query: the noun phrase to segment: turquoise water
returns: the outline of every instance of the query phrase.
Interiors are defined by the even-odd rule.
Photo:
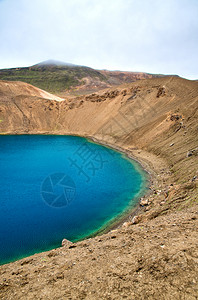
[[[88,141],[83,138],[71,136],[52,136],[30,135],[22,135],[20,136],[0,136],[0,169],[1,173],[0,184],[0,264],[12,261],[39,252],[59,247],[63,238],[75,241],[85,238],[103,228],[123,214],[129,206],[134,206],[137,201],[137,195],[142,188],[145,178],[129,160],[120,153]]]

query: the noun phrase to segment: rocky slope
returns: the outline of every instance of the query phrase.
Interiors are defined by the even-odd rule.
[[[100,73],[107,77],[110,83],[117,85],[119,85],[123,83],[130,83],[139,80],[145,79],[156,78],[165,77],[165,75],[156,74],[152,74],[141,72],[132,72],[120,71],[116,71],[100,70]],[[175,74],[174,77],[176,76]]]
[[[1,81],[0,86],[0,134],[42,133],[67,134],[74,134],[92,137],[102,143],[107,144],[125,151],[129,155],[139,160],[150,173],[151,179],[150,194],[141,199],[141,205],[138,211],[138,217],[129,216],[127,221],[116,229],[100,236],[40,254],[0,267],[0,299],[162,299],[197,299],[198,293],[198,237],[197,233],[198,217],[198,191],[197,187],[198,167],[198,82],[173,77],[143,80],[101,92],[60,101],[37,95],[33,86],[18,82],[12,83]]]

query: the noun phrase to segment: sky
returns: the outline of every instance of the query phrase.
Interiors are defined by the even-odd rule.
[[[198,79],[198,0],[70,0],[0,0],[0,68],[30,66],[45,60],[52,59],[99,69],[134,71],[162,74],[176,74],[189,79]]]

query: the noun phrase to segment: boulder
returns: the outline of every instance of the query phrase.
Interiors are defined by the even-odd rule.
[[[62,246],[67,247],[71,246],[73,243],[70,241],[66,239],[63,239],[62,242]]]

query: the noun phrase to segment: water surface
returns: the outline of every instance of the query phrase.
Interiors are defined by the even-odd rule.
[[[83,138],[71,136],[52,136],[30,135],[23,135],[19,136],[0,136],[0,169],[1,173],[0,184],[0,264],[15,260],[35,253],[51,249],[60,246],[63,238],[75,241],[85,238],[103,228],[123,214],[130,207],[135,206],[138,194],[141,190],[145,182],[145,178],[135,165],[120,153],[88,141]]]

